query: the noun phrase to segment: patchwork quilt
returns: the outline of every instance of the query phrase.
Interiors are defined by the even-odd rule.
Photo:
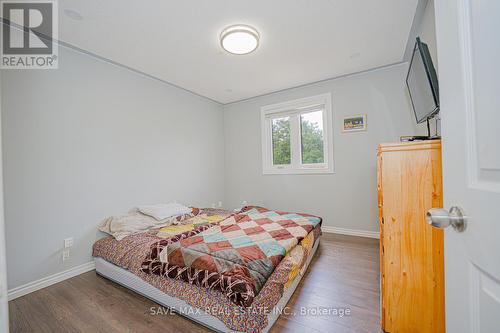
[[[306,214],[301,214],[269,210],[261,207],[246,207],[239,213],[231,216],[217,224],[203,227],[189,232],[189,234],[157,242],[152,245],[148,256],[143,263],[141,270],[146,273],[158,275],[181,280],[203,287],[222,291],[229,299],[238,305],[247,307],[251,305],[254,299],[276,267],[286,255],[317,226],[321,225],[321,218]]]

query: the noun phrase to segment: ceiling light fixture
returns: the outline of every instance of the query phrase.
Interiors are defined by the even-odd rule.
[[[247,54],[253,52],[257,48],[259,44],[259,40],[260,36],[257,30],[252,27],[245,25],[234,25],[230,26],[223,30],[220,36],[220,41],[222,48],[228,52],[233,54],[242,55]]]

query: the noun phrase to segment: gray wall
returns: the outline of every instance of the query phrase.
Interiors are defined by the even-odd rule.
[[[428,0],[422,20],[417,30],[417,34],[421,37],[422,41],[428,44],[432,59],[437,70],[438,66],[437,51],[436,30],[435,25],[435,15],[434,0]]]
[[[407,67],[407,63],[396,66],[297,88],[225,106],[224,117],[226,148],[226,172],[225,203],[230,207],[238,207],[243,200],[278,209],[309,212],[324,217],[324,224],[328,226],[369,231],[378,231],[376,177],[376,151],[378,143],[398,141],[400,135],[413,135],[416,130],[404,83]],[[331,91],[334,117],[334,151],[335,173],[326,175],[262,175],[260,112],[261,106],[329,92]],[[341,133],[341,121],[343,116],[367,113],[368,127],[367,132]]]
[[[8,279],[9,289],[90,261],[92,244],[96,238],[96,226],[106,216],[126,211],[135,205],[175,200],[189,204],[204,206],[223,200],[224,182],[224,140],[222,107],[217,103],[127,70],[65,48],[60,48],[59,70],[2,71],[2,113]],[[75,242],[70,259],[63,263],[61,258],[63,239],[74,236]]]
[[[9,322],[7,296],[7,280],[6,271],[5,238],[4,219],[3,198],[4,200],[3,191],[3,180],[1,171],[2,167],[1,160],[0,156],[0,332],[9,332]],[[1,70],[0,72],[0,114],[1,112],[2,101],[1,80]],[[1,134],[0,136],[0,144],[1,142]]]

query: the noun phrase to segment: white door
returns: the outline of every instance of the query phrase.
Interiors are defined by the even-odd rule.
[[[445,234],[446,301],[446,324],[448,333],[473,332],[500,333],[500,0],[437,0],[435,4],[441,105],[443,145],[443,167],[444,203],[446,210],[455,205],[462,208],[467,218],[466,231],[458,232],[452,228],[447,228]]]

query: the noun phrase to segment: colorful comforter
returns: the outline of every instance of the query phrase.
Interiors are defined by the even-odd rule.
[[[221,291],[235,304],[247,307],[251,305],[254,299],[276,267],[289,252],[317,226],[321,224],[321,218],[305,214],[300,214],[268,210],[260,207],[246,207],[239,213],[233,215],[214,226],[200,228],[190,232],[188,236],[175,239],[162,240],[152,245],[151,250],[141,268],[144,273],[153,274],[181,280],[207,288]]]
[[[93,247],[93,256],[102,258],[107,261],[127,270],[168,295],[185,301],[188,305],[201,310],[217,318],[226,325],[229,329],[241,332],[258,333],[268,325],[269,316],[284,294],[301,275],[305,274],[307,261],[311,259],[313,246],[319,241],[321,231],[319,225],[310,233],[291,251],[284,258],[271,275],[260,292],[255,298],[251,306],[243,309],[229,300],[221,291],[208,289],[180,280],[172,279],[142,272],[141,267],[144,259],[150,251],[152,245],[162,240],[157,235],[158,229],[151,230],[141,233],[131,235],[120,241],[110,236],[98,240]],[[204,209],[203,211],[210,214],[221,214],[210,209]]]

